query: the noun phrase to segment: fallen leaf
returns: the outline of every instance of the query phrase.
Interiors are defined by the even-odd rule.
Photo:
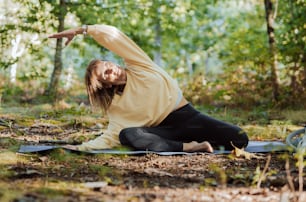
[[[261,159],[265,158],[256,154],[250,153],[246,151],[244,151],[244,148],[240,149],[232,144],[232,141],[231,143],[234,148],[234,150],[232,150],[232,154],[236,156],[237,157],[244,157],[244,158],[249,160],[253,158],[260,159]]]

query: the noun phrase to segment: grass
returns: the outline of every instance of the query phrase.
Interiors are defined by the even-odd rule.
[[[271,109],[255,108],[251,110],[233,109],[225,107],[221,108],[203,107],[196,107],[201,111],[215,118],[231,123],[236,124],[243,128],[247,133],[251,140],[285,140],[286,136],[292,132],[299,129],[305,125],[306,125],[306,110],[295,110],[287,109],[283,110],[275,109]]]
[[[49,119],[49,122],[57,123],[69,120],[75,120],[90,124],[97,123],[97,119],[101,119],[102,112],[98,111],[92,112],[88,106],[78,105],[75,103],[66,103],[63,101],[55,105],[47,104],[38,104],[32,105],[28,104],[16,106],[9,106],[11,105],[2,103],[0,110],[2,116],[19,119],[25,123],[31,124],[33,120],[39,118],[39,117]],[[205,113],[218,119],[241,125],[253,123],[251,124],[267,125],[274,121],[281,121],[280,124],[286,124],[301,125],[305,124],[306,116],[306,110],[296,110],[286,109],[282,110],[278,109],[266,109],[258,107],[250,110],[246,110],[234,108],[224,107],[200,106],[195,106],[196,108]]]
[[[72,201],[71,196],[75,196],[82,193],[86,193],[86,189],[82,188],[82,185],[78,183],[60,182],[54,182],[42,180],[31,181],[31,184],[27,184],[26,189],[24,186],[26,182],[20,181],[21,182],[16,182],[12,184],[0,182],[0,201],[6,202],[13,201],[27,201]],[[70,199],[65,199],[65,197],[70,197]]]
[[[14,199],[22,197],[23,193],[23,191],[21,191],[18,189],[8,186],[8,184],[6,183],[0,182],[0,200],[4,202],[9,201],[14,201]]]
[[[302,127],[306,122],[306,110],[296,110],[284,109],[286,110],[255,108],[248,111],[240,109],[234,109],[226,107],[203,107],[195,106],[201,111],[215,118],[241,126],[247,133],[251,139],[258,140],[284,140],[289,133]],[[7,107],[3,104],[0,110],[3,115],[1,116],[8,119],[12,119],[19,125],[28,127],[34,124],[38,120],[42,123],[51,124],[62,127],[67,126],[90,127],[101,123],[104,128],[107,124],[107,119],[103,117],[100,111],[96,112],[92,112],[88,106],[78,106],[75,104],[65,104],[65,108],[59,104],[55,106],[48,104],[38,104],[31,106],[28,105],[16,107]],[[85,138],[80,136],[80,141]]]
[[[267,125],[278,121],[280,125],[289,124],[300,125],[306,124],[306,110],[292,110],[288,109],[284,110],[275,109],[271,110],[256,109],[249,111],[250,110],[234,109],[223,108],[215,111],[208,111],[208,114],[222,120],[242,125],[247,124]]]
[[[28,159],[24,156],[19,155],[14,152],[7,150],[5,150],[0,152],[0,179],[4,180],[15,176],[16,174],[11,168],[18,165],[25,164],[28,162]],[[0,191],[1,193],[1,189]],[[5,186],[4,187],[5,189]]]

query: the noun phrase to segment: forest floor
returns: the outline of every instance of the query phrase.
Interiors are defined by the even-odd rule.
[[[300,173],[295,153],[280,153],[258,154],[253,158],[249,159],[231,154],[208,154],[204,153],[189,155],[163,156],[155,154],[150,154],[133,156],[129,155],[114,155],[98,154],[92,155],[76,153],[62,149],[58,149],[42,153],[21,154],[17,152],[20,145],[40,144],[45,141],[52,140],[60,140],[72,143],[76,143],[90,139],[101,132],[107,123],[107,120],[90,113],[85,109],[75,108],[70,108],[54,110],[46,110],[26,108],[12,108],[8,111],[2,108],[0,117],[0,201],[114,201],[174,201],[178,202],[183,201],[257,201],[306,201],[306,192],[298,192],[299,187],[306,182],[305,169]],[[289,115],[288,111],[281,114],[277,113],[278,120],[271,119],[273,113],[269,112],[269,120],[263,122],[259,115],[253,112],[240,118],[248,120],[251,124],[244,124],[239,120],[233,118],[229,120],[240,124],[250,135],[251,140],[283,140],[289,132],[293,131],[305,123],[305,117],[289,122],[289,117],[283,117],[283,114]],[[222,112],[217,114],[225,119],[235,116],[237,112],[226,115]]]

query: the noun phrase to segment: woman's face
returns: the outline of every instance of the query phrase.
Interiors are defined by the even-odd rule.
[[[121,85],[126,83],[126,74],[125,70],[121,68],[117,65],[111,62],[107,61],[103,61],[97,65],[96,74],[97,76],[99,81],[102,82],[104,87],[109,88],[113,86],[111,85]]]

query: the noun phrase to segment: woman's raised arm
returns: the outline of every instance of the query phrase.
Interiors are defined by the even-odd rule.
[[[143,65],[147,66],[152,67],[152,61],[146,53],[132,40],[122,32],[114,26],[104,25],[89,25],[88,28],[88,34],[92,36],[98,43],[106,48],[124,59],[127,64],[138,65],[143,66]]]
[[[104,25],[89,25],[84,27],[74,28],[49,36],[49,38],[68,38],[64,45],[68,45],[76,35],[81,34],[87,34],[91,36],[101,45],[124,59],[127,65],[138,65],[146,67],[152,68],[153,62],[145,52],[132,40],[122,32],[114,26]]]

